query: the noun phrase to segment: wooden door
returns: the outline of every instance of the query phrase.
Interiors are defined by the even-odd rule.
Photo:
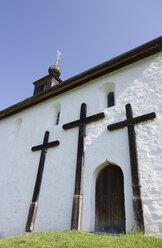
[[[98,232],[103,232],[113,234],[125,233],[125,216],[124,197],[123,174],[121,169],[117,166],[112,165],[108,165],[103,169],[100,172],[97,178],[96,183],[96,208],[95,227],[95,231]]]

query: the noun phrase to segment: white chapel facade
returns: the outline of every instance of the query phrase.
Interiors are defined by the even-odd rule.
[[[35,88],[33,96],[0,112],[0,193],[1,197],[0,214],[0,237],[5,237],[21,235],[27,232],[37,232],[75,229],[90,232],[108,233],[115,234],[139,231],[153,235],[162,236],[162,98],[162,37],[158,38],[63,82],[59,78],[61,70],[57,63],[49,68],[49,75],[34,83]]]

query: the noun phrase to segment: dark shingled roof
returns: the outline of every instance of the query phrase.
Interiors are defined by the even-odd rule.
[[[103,63],[90,69],[71,78],[42,92],[24,100],[8,108],[1,111],[0,112],[0,119],[3,119],[8,117],[21,111],[31,107],[44,101],[52,97],[56,96],[65,92],[72,89],[87,83],[92,80],[109,73],[131,64],[147,57],[155,54],[161,51],[162,49],[162,36],[160,36],[160,37],[153,40],[138,47],[123,54]]]

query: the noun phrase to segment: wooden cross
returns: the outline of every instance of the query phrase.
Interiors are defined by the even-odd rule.
[[[80,113],[80,119],[69,123],[64,125],[63,124],[63,129],[67,130],[68,129],[76,127],[79,127],[78,140],[77,159],[76,168],[75,187],[73,199],[72,217],[71,222],[71,229],[73,229],[80,230],[81,222],[82,211],[82,207],[83,183],[83,179],[84,159],[84,152],[86,129],[86,124],[96,121],[105,117],[105,115],[103,112],[87,117],[86,118],[87,105],[84,103],[82,103]]]
[[[136,140],[136,136],[135,132],[134,125],[145,121],[154,119],[157,115],[153,112],[133,118],[133,114],[132,109],[130,104],[128,104],[124,107],[126,107],[126,115],[127,119],[123,121],[109,125],[107,127],[109,131],[117,130],[117,129],[126,127],[128,128],[128,132],[129,146],[130,155],[131,173],[132,180],[133,200],[132,198],[135,218],[135,223],[136,231],[140,231],[144,232],[145,231],[143,213],[143,208],[142,204],[140,182],[139,177],[138,160],[137,155]]]
[[[33,151],[37,151],[41,150],[41,154],[39,163],[37,175],[35,185],[33,194],[32,201],[30,205],[28,216],[25,229],[26,232],[30,232],[33,231],[36,215],[37,210],[38,206],[38,201],[41,184],[43,173],[45,161],[47,150],[49,148],[54,147],[59,145],[59,141],[57,140],[52,142],[48,142],[49,136],[49,131],[46,131],[44,137],[43,144],[36,146],[32,147],[31,150]]]

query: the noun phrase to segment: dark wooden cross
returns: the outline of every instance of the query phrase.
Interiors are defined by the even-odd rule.
[[[80,119],[69,123],[64,125],[63,124],[63,129],[67,130],[68,129],[76,127],[79,127],[78,139],[77,158],[76,168],[75,187],[73,199],[72,217],[71,222],[71,229],[80,230],[82,212],[83,190],[83,179],[84,159],[84,151],[85,141],[84,143],[86,132],[86,124],[96,121],[100,119],[103,119],[105,116],[103,112],[87,117],[86,118],[87,105],[84,103],[82,103],[80,113]]]
[[[154,119],[157,115],[153,112],[133,118],[133,114],[132,109],[130,104],[128,104],[124,107],[126,107],[126,115],[127,119],[123,121],[109,125],[107,127],[109,131],[118,130],[116,129],[127,127],[128,129],[129,148],[130,154],[131,174],[132,182],[133,200],[132,198],[135,218],[135,223],[136,231],[140,231],[144,232],[145,230],[143,214],[143,208],[142,204],[141,193],[138,164],[137,152],[136,143],[136,137],[134,125],[142,122]]]
[[[48,142],[49,136],[49,131],[46,131],[44,137],[43,144],[36,146],[32,147],[31,150],[33,151],[37,151],[41,150],[41,154],[39,163],[37,175],[35,185],[33,194],[32,201],[30,205],[28,216],[25,229],[26,232],[30,232],[33,231],[36,215],[37,210],[38,206],[38,201],[41,184],[43,173],[45,161],[47,150],[49,148],[54,147],[59,145],[59,141],[57,140],[52,142]]]

